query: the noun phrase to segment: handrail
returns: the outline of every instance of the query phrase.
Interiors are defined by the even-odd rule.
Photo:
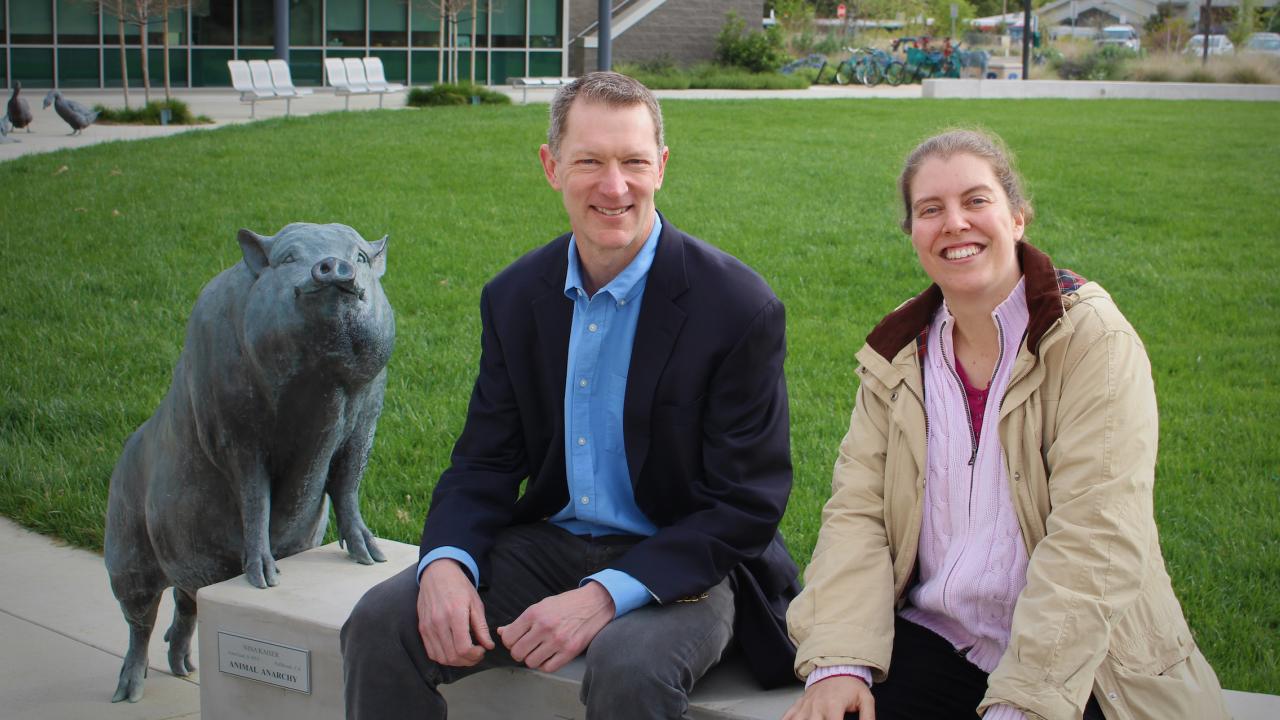
[[[599,25],[599,18],[573,37],[571,43],[584,37],[597,29]],[[623,0],[611,9],[611,18],[615,16],[622,10],[629,6],[641,0]]]

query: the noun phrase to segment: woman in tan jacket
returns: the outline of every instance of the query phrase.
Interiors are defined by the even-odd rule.
[[[1023,238],[1033,212],[1001,141],[976,131],[952,131],[926,140],[909,155],[900,179],[906,231],[933,285],[880,321],[858,354],[860,384],[804,590],[788,610],[789,628],[798,648],[795,670],[808,686],[785,720],[837,720],[855,711],[862,720],[974,718],[1072,720],[1161,720],[1226,718],[1219,683],[1191,636],[1163,563],[1151,504],[1158,433],[1154,387],[1143,343],[1101,287],[1053,264]]]

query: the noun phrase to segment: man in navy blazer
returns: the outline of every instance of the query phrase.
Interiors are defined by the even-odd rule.
[[[481,296],[482,355],[464,429],[435,491],[423,532],[420,563],[368,592],[342,631],[348,718],[444,717],[445,705],[435,687],[488,667],[519,664],[551,673],[585,651],[582,697],[590,719],[683,717],[692,685],[735,644],[762,686],[791,682],[794,648],[785,634],[785,608],[798,589],[797,572],[778,531],[791,486],[783,305],[759,275],[727,254],[680,231],[653,207],[668,158],[657,101],[639,82],[613,73],[592,73],[561,89],[552,104],[549,141],[539,152],[548,182],[562,194],[572,231],[515,261],[486,285]]]

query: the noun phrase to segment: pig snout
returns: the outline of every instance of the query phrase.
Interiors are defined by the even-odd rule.
[[[312,278],[320,287],[333,286],[343,291],[363,296],[363,291],[356,287],[354,266],[350,262],[334,257],[330,257],[317,262],[313,267],[311,272]]]

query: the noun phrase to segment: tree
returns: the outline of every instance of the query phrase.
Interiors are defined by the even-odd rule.
[[[145,103],[150,103],[149,26],[159,16],[163,17],[164,83],[166,101],[170,98],[169,68],[168,15],[170,10],[191,6],[195,0],[90,0],[99,12],[116,17],[121,48],[121,68],[126,107],[128,107],[128,72],[124,28],[125,24],[135,25],[139,30],[141,66],[142,70]]]
[[[1258,0],[1240,0],[1240,4],[1235,8],[1236,14],[1235,21],[1226,33],[1234,45],[1237,53],[1244,48],[1250,35],[1256,31],[1258,24],[1258,10],[1260,4]]]
[[[458,47],[458,28],[463,21],[471,21],[470,54],[470,80],[474,83],[475,73],[476,50],[475,46],[478,5],[477,0],[409,0],[417,7],[431,11],[438,11],[440,19],[437,82],[457,83],[459,79],[457,69],[459,56]],[[446,64],[450,70],[446,79],[444,70]]]

